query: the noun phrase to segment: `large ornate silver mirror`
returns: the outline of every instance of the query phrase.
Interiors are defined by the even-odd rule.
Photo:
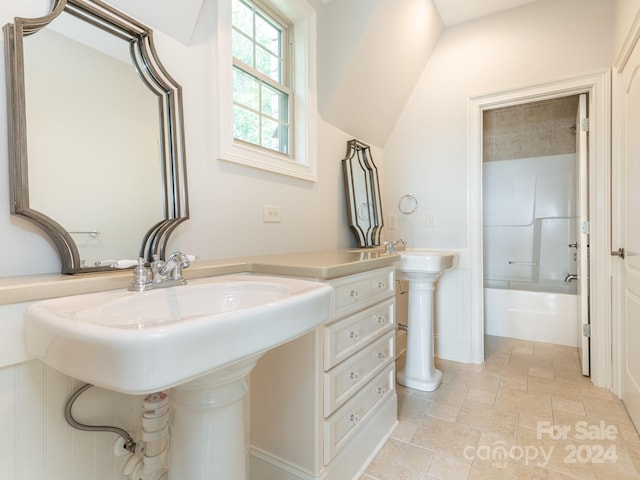
[[[54,0],[49,15],[31,19],[19,18],[4,27],[8,93],[11,213],[32,221],[46,232],[60,251],[63,274],[107,270],[123,265],[122,259],[150,258],[156,253],[164,257],[167,240],[178,224],[188,218],[188,211],[181,89],[164,68],[157,57],[150,29],[98,0]]]
[[[359,247],[371,247],[380,245],[380,236],[383,225],[382,207],[377,168],[374,163],[369,146],[354,139],[347,142],[347,149],[346,158],[342,160],[349,225]]]

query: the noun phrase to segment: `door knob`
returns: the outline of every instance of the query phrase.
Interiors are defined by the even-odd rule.
[[[611,252],[611,256],[617,256],[623,259],[625,258],[625,252],[624,248],[620,247],[618,250],[614,251]]]

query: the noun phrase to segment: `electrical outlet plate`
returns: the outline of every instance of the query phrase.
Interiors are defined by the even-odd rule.
[[[436,226],[436,212],[433,210],[428,210],[426,213],[426,226],[430,227],[435,226]]]
[[[264,223],[281,223],[281,207],[272,205],[264,205]]]

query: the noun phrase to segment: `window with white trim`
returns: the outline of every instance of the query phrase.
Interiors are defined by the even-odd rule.
[[[284,22],[267,10],[248,0],[232,0],[232,44],[233,66],[233,131],[235,139],[273,150],[288,156],[290,141],[290,106],[292,98],[288,79],[287,28]]]
[[[306,0],[218,0],[219,49],[218,53],[219,103],[219,158],[225,160],[312,181],[317,180],[317,115],[316,82],[316,12]]]

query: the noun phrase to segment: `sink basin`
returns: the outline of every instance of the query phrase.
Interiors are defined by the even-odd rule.
[[[458,257],[456,253],[452,252],[430,249],[408,248],[400,252],[401,258],[397,264],[398,270],[406,274],[411,273],[440,274],[447,270],[457,267]]]
[[[29,351],[48,365],[72,377],[121,393],[138,394],[160,391],[183,383],[253,355],[258,354],[302,335],[328,319],[331,288],[321,283],[277,277],[242,275],[226,275],[190,281],[189,285],[158,289],[145,292],[113,291],[59,298],[35,303],[28,308],[25,315],[27,346]]]
[[[437,279],[446,271],[456,267],[458,262],[457,253],[430,249],[409,248],[401,252],[401,259],[396,262],[399,279],[409,281],[406,361],[404,367],[397,372],[397,382],[405,386],[424,391],[432,391],[438,388],[442,379],[442,372],[435,368],[434,359],[434,340],[433,325],[434,321],[433,296]]]

